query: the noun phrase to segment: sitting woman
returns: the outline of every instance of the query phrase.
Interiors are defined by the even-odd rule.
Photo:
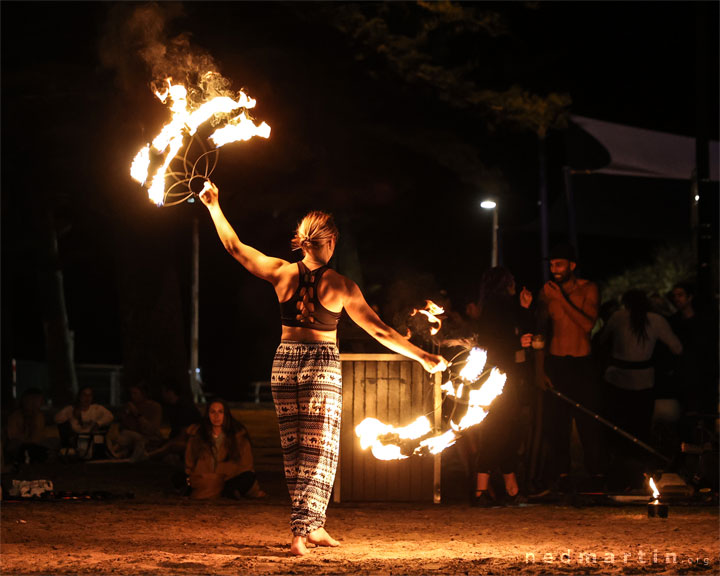
[[[185,468],[191,490],[191,497],[197,499],[208,499],[220,496],[235,498],[243,496],[251,498],[260,498],[266,496],[258,484],[254,470],[251,446],[246,428],[234,419],[226,402],[222,400],[213,400],[208,406],[207,410],[200,423],[192,425],[188,428],[189,439],[185,454]]]

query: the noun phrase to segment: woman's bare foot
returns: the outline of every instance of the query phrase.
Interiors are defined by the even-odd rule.
[[[252,486],[245,495],[248,498],[263,498],[267,496],[267,495],[260,487],[256,480]]]
[[[331,537],[324,528],[320,528],[308,534],[307,541],[318,546],[324,546],[335,547],[340,546],[340,542]]]
[[[306,541],[306,537],[300,536],[294,536],[292,540],[290,552],[296,556],[301,556],[306,555],[309,551],[305,545]]]

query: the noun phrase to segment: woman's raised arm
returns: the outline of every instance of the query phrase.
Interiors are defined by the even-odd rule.
[[[352,281],[343,276],[344,285],[343,306],[352,320],[378,341],[393,351],[420,362],[427,372],[433,373],[447,369],[447,362],[443,357],[429,353],[416,346],[382,321],[375,312],[367,303],[358,286]]]
[[[227,251],[252,274],[275,285],[279,280],[279,270],[289,262],[281,259],[267,256],[258,250],[241,242],[220,208],[218,196],[218,188],[208,180],[200,194],[200,199],[207,208],[214,223],[219,237]]]

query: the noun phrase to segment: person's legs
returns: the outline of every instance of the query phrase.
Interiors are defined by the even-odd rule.
[[[549,392],[544,395],[543,426],[549,450],[548,457],[548,474],[550,483],[556,483],[563,477],[567,477],[570,470],[570,444],[572,420],[573,416],[572,407],[566,402]],[[554,387],[560,392],[567,395],[568,391],[568,375],[567,362],[565,358],[560,358],[548,355],[546,359],[546,370]]]
[[[256,481],[256,474],[252,471],[246,471],[227,480],[224,485],[222,493],[222,496],[230,498],[236,497],[236,493],[239,495],[246,495],[254,485]]]
[[[294,535],[308,538],[311,543],[330,545],[338,545],[324,532],[325,513],[333,486],[336,471],[339,449],[340,421],[342,409],[342,393],[341,370],[337,348],[333,345],[321,344],[307,344],[305,356],[298,374],[299,434],[300,447],[298,457],[298,480],[292,504],[291,526]]]
[[[294,496],[297,479],[297,461],[299,449],[299,439],[297,373],[299,364],[298,343],[281,343],[276,352],[273,364],[271,379],[271,389],[278,420],[281,446],[283,453],[284,472],[291,500],[294,501]]]
[[[589,415],[578,409],[574,409],[574,415],[580,440],[583,448],[584,462],[587,473],[596,478],[604,477],[607,471],[607,457],[605,443],[605,432],[602,425]],[[595,371],[595,365],[590,357],[572,359],[572,392],[567,393],[574,400],[593,412],[599,414],[603,413],[601,385],[601,381]]]

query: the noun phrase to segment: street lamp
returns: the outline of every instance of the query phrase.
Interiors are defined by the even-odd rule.
[[[493,225],[492,248],[491,266],[494,267],[498,266],[498,236],[499,232],[498,219],[498,206],[496,202],[492,200],[485,200],[480,203],[481,208],[493,211]]]

